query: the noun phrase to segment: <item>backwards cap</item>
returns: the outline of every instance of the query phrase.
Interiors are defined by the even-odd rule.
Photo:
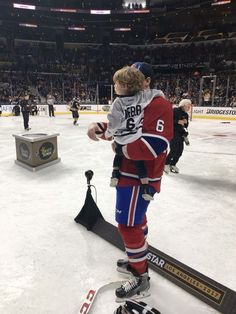
[[[140,71],[142,72],[145,77],[145,79],[149,77],[151,78],[151,81],[153,79],[154,75],[153,69],[151,65],[147,63],[143,62],[137,62],[133,64],[132,63],[132,67],[134,67]]]

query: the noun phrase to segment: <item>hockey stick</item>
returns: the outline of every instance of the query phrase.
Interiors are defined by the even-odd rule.
[[[236,314],[236,292],[221,284],[201,273],[153,247],[149,245],[148,251],[148,259],[149,267],[186,291],[220,312],[226,314]],[[74,220],[84,226],[89,230],[121,250],[124,251],[124,244],[116,227],[104,219],[91,194],[91,189],[88,189],[84,206]]]
[[[197,271],[184,264],[170,256],[149,245],[148,252],[148,263],[150,268],[183,289],[220,312],[226,314],[236,314],[236,292]],[[118,231],[116,227],[103,219],[100,218],[93,227],[92,231],[100,237],[124,251],[124,247]]]
[[[116,281],[112,281],[103,285],[102,285],[95,290],[94,289],[90,289],[88,292],[84,302],[83,303],[78,313],[79,314],[88,314],[91,309],[98,294],[100,294],[106,290],[107,289],[114,289],[118,286],[125,282],[123,281],[118,280]]]

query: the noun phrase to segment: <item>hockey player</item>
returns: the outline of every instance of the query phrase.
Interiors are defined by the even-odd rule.
[[[164,95],[161,91],[155,90],[142,91],[145,78],[142,72],[133,67],[127,66],[117,71],[116,71],[113,77],[115,91],[118,96],[113,103],[110,112],[107,117],[109,121],[107,129],[105,133],[106,138],[113,137],[117,145],[124,145],[134,141],[141,137],[142,130],[143,116],[144,109],[151,101],[155,97]],[[140,160],[141,161],[135,161],[138,175],[141,181],[141,191],[142,197],[146,200],[153,200],[153,194],[150,188],[144,161]],[[110,185],[114,187],[117,185],[120,174],[119,170],[123,157],[116,154],[113,163],[113,170]]]
[[[142,130],[142,136],[133,142],[122,146],[115,147],[116,154],[123,156],[120,171],[120,176],[117,187],[116,202],[116,220],[118,224],[118,229],[124,243],[128,259],[119,260],[117,263],[119,271],[126,272],[130,272],[132,275],[129,280],[116,289],[116,295],[118,299],[122,300],[144,296],[150,287],[148,270],[147,255],[148,245],[146,241],[147,229],[146,212],[150,202],[143,199],[140,192],[140,182],[135,165],[134,160],[144,160],[149,180],[153,193],[160,192],[161,179],[165,163],[166,155],[166,151],[173,134],[173,113],[172,106],[165,98],[157,96],[149,103],[144,110],[144,116]],[[144,89],[148,89],[150,85],[153,74],[151,66],[145,63],[138,62],[133,65],[141,71],[145,76]],[[100,137],[105,138],[103,134],[107,129],[107,123],[91,123],[88,129],[88,136],[93,140],[98,141],[97,132],[103,133]]]
[[[73,123],[73,125],[78,125],[79,114],[78,110],[79,112],[80,107],[79,100],[78,100],[74,97],[71,102],[70,107],[70,111],[72,112],[72,116],[74,120]]]
[[[178,107],[174,109],[174,136],[170,143],[170,151],[167,157],[164,171],[168,174],[170,171],[175,173],[179,173],[179,169],[176,165],[183,152],[184,146],[184,141],[186,145],[189,145],[188,134],[187,130],[189,122],[189,117],[187,112],[189,111],[192,104],[191,100],[187,99],[182,99],[184,100],[181,100]]]

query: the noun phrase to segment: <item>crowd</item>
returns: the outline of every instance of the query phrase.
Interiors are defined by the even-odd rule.
[[[31,71],[57,73],[79,73],[82,80],[101,81],[111,77],[111,70],[119,68],[123,64],[132,64],[133,60],[143,60],[148,56],[151,63],[162,68],[177,69],[195,68],[199,67],[217,70],[227,69],[231,71],[235,69],[236,55],[236,46],[235,41],[231,40],[215,41],[200,43],[191,43],[183,45],[138,45],[140,46],[110,44],[111,45],[85,45],[75,48],[65,49],[62,51],[58,52],[56,45],[52,45],[45,48],[44,46],[27,46],[18,43],[11,52],[1,44],[0,59],[1,63],[0,65],[2,70]]]
[[[215,106],[227,106],[233,103],[233,98],[236,94],[236,75],[234,71],[236,62],[236,46],[232,40],[207,44],[192,44],[180,46],[167,45],[151,46],[106,45],[87,45],[75,48],[65,49],[58,54],[54,46],[42,47],[30,47],[26,45],[23,50],[21,46],[17,46],[11,51],[3,46],[0,53],[0,84],[1,102],[8,101],[13,98],[17,98],[24,91],[38,97],[40,102],[44,102],[46,96],[50,91],[54,96],[57,103],[67,102],[75,96],[80,98],[82,102],[96,102],[99,98],[99,103],[108,103],[111,98],[111,90],[104,88],[112,83],[112,74],[119,68],[125,64],[132,64],[133,60],[147,60],[154,65],[156,77],[155,86],[161,89],[173,103],[178,103],[181,98],[186,97],[191,98],[194,105],[199,104],[203,105],[212,104],[212,96]],[[201,94],[199,96],[201,76],[217,74],[215,96],[213,92],[213,85],[211,80],[204,80]],[[209,100],[205,101],[207,93]]]
[[[24,75],[24,79],[22,79],[22,73],[0,73],[0,104],[6,104],[16,101],[22,93],[27,93],[38,103],[45,103],[47,93],[52,93],[55,98],[55,103],[66,103],[74,97],[78,97],[82,103],[96,103],[98,98],[100,104],[106,104],[110,103],[111,97],[111,87],[106,82],[97,84],[96,81],[92,83],[80,80],[78,76],[66,75],[55,75],[35,73],[28,73]],[[236,75],[231,75],[223,74],[216,79],[214,102],[212,102],[213,92],[213,81],[211,77],[204,79],[202,89],[201,96],[199,99],[200,91],[201,76],[197,73],[176,74],[165,74],[159,75],[154,82],[155,87],[162,90],[170,101],[175,104],[179,102],[182,98],[190,98],[194,105],[209,106],[233,106],[235,103],[236,89]]]

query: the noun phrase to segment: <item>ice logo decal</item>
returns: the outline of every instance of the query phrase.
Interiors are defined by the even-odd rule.
[[[21,143],[19,146],[19,150],[20,156],[23,160],[28,160],[30,156],[30,151],[28,147],[25,143]]]
[[[40,159],[45,160],[49,159],[53,154],[54,152],[54,145],[50,142],[46,142],[44,143],[43,143],[39,149],[39,155]]]

